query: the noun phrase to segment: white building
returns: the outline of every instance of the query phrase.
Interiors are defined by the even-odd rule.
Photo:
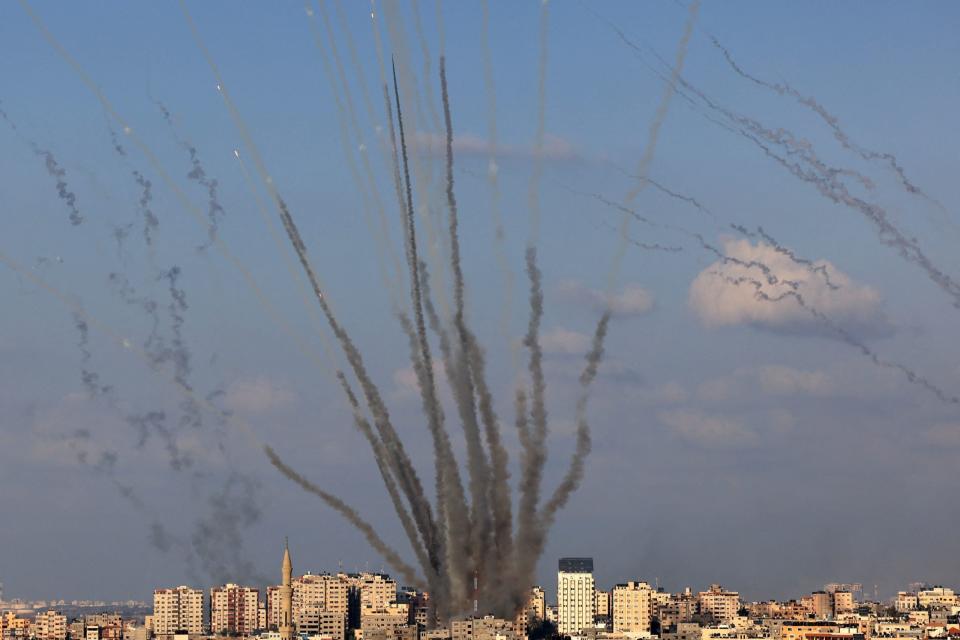
[[[557,624],[559,633],[563,635],[579,635],[584,628],[593,628],[595,612],[595,585],[593,575],[593,558],[560,558],[558,571]]]

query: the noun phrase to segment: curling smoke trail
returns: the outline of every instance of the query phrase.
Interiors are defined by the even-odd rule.
[[[838,118],[830,112],[813,97],[804,95],[787,83],[774,83],[759,78],[747,72],[736,62],[731,53],[715,36],[711,35],[709,37],[714,46],[720,51],[731,69],[741,77],[759,86],[772,91],[781,96],[787,96],[816,113],[831,130],[836,140],[846,149],[852,151],[865,160],[879,160],[884,162],[896,175],[903,188],[909,193],[920,196],[944,211],[943,205],[919,188],[908,178],[904,169],[894,154],[872,150],[864,147],[853,141],[840,125]]]
[[[490,48],[490,13],[488,0],[483,0],[481,4],[483,14],[481,28],[481,41],[484,69],[484,83],[487,99],[488,143],[489,147],[487,178],[490,190],[491,204],[491,215],[494,225],[495,258],[501,274],[503,290],[503,301],[500,320],[501,330],[509,345],[514,362],[514,370],[518,368],[518,352],[513,346],[510,325],[512,315],[514,283],[515,279],[507,258],[506,237],[501,208],[501,193],[499,183],[499,170],[497,158],[498,134],[496,112],[496,91],[493,73],[492,55]]]
[[[676,82],[682,71],[685,61],[691,36],[698,16],[700,0],[693,0],[688,7],[688,13],[683,32],[677,46],[671,80],[665,87],[653,119],[649,127],[646,147],[638,165],[637,174],[638,182],[627,194],[624,199],[625,206],[630,206],[647,185],[646,177],[655,154],[661,130],[666,118],[670,104],[676,89]],[[613,288],[619,275],[629,239],[630,218],[625,214],[622,219],[620,238],[614,256],[609,278],[608,288]]]

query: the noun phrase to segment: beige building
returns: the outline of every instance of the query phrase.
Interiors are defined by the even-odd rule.
[[[241,586],[234,584],[227,585],[212,588],[210,592],[210,629],[212,634],[250,635],[255,631],[259,620],[258,612],[259,590],[255,588]]]
[[[36,614],[33,625],[32,636],[38,640],[66,640],[67,634],[67,621],[66,616],[52,610]]]
[[[897,593],[895,607],[897,611],[901,613],[916,610],[919,606],[919,601],[916,593],[910,592],[904,592],[902,591]]]
[[[612,591],[612,621],[614,634],[621,633],[633,636],[649,636],[652,613],[652,589],[647,582],[631,582],[616,585]]]
[[[706,615],[712,615],[715,620],[722,623],[737,617],[740,605],[739,592],[725,591],[719,584],[712,584],[708,590],[698,594],[698,598],[700,613]]]
[[[833,605],[833,615],[836,617],[854,611],[855,607],[854,594],[849,591],[835,591],[832,593]]]
[[[305,634],[312,637],[317,636],[334,640],[344,640],[346,633],[346,615],[341,613],[325,611],[317,606],[307,606],[299,608],[295,619],[297,634]]]
[[[917,596],[919,606],[928,608],[935,607],[939,607],[948,608],[957,604],[957,597],[952,589],[937,586],[929,589],[918,591]]]
[[[526,610],[527,624],[532,624],[534,620],[546,620],[546,610],[545,591],[539,586],[534,586],[531,590],[530,598],[527,603]]]
[[[816,591],[811,594],[811,606],[814,617],[818,619],[823,620],[831,618],[833,613],[832,608],[832,600],[830,594],[824,591]]]
[[[560,558],[558,575],[557,620],[558,631],[562,635],[578,635],[583,629],[593,627],[595,612],[595,587],[593,575],[593,558]]]
[[[203,591],[186,586],[179,586],[171,589],[155,589],[153,597],[153,614],[152,619],[153,631],[156,636],[171,636],[179,631],[184,631],[192,635],[198,635],[204,632],[203,616],[204,612]]]
[[[611,591],[595,590],[595,617],[611,617],[612,595]]]
[[[349,607],[350,583],[337,575],[324,574],[316,575],[308,573],[295,579],[293,583],[293,604],[294,616],[299,608],[306,607],[320,607],[323,611],[347,615]]]
[[[474,618],[455,619],[450,622],[450,640],[501,640],[505,638],[509,640],[519,640],[525,636],[525,631],[515,622],[489,616]]]
[[[409,604],[402,604],[394,603],[377,609],[371,608],[361,609],[361,629],[365,637],[371,630],[388,630],[395,631],[397,627],[406,626],[409,621]]]

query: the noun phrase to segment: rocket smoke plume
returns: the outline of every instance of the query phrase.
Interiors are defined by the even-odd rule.
[[[0,109],[0,117],[6,122],[13,132],[28,144],[35,155],[43,159],[45,168],[50,177],[54,179],[58,197],[66,206],[69,212],[68,219],[73,226],[78,226],[84,222],[84,217],[80,211],[76,194],[70,189],[66,179],[66,170],[62,168],[51,151],[41,147],[35,141],[25,138],[15,123],[4,110]]]
[[[188,139],[179,134],[169,109],[162,102],[154,101],[163,117],[173,132],[174,137],[182,148],[188,153],[192,169],[185,175],[188,179],[195,182],[206,190],[207,196],[208,240],[197,249],[203,251],[209,248],[216,240],[219,230],[219,220],[225,215],[225,211],[219,201],[218,190],[219,186],[217,179],[208,176],[199,158],[199,153],[195,145]]]
[[[529,418],[524,400],[516,403],[524,415],[516,415],[516,425],[532,423],[522,456],[523,475],[517,533],[513,533],[511,494],[507,485],[507,455],[486,374],[482,351],[468,322],[465,301],[465,281],[458,250],[451,252],[456,307],[452,329],[444,328],[431,303],[426,272],[419,256],[414,199],[406,150],[406,130],[397,82],[393,91],[397,109],[397,137],[402,183],[397,185],[410,279],[411,314],[397,313],[411,346],[411,363],[417,376],[426,422],[433,441],[436,482],[434,499],[429,498],[397,432],[382,394],[368,371],[362,353],[328,302],[295,221],[257,149],[184,4],[186,18],[218,82],[218,88],[259,175],[271,197],[291,247],[310,284],[318,304],[359,385],[359,396],[340,378],[357,426],[367,439],[391,499],[420,565],[418,570],[407,564],[349,504],[304,478],[267,445],[264,450],[272,465],[289,479],[344,516],[408,583],[428,586],[438,619],[471,612],[475,600],[482,610],[510,618],[526,603],[533,572],[552,519],[578,484],[589,447],[589,428],[585,416],[585,401],[578,406],[578,446],[566,477],[548,504],[540,504],[539,494],[546,458],[544,451],[548,429],[539,329],[543,300],[535,249],[530,249],[532,322],[537,327],[528,338],[533,376]],[[441,338],[441,350],[454,393],[462,428],[471,436],[470,491],[465,493],[438,396],[427,324],[428,316],[432,331]],[[456,204],[452,176],[452,124],[446,95],[448,228],[452,248],[459,245]],[[598,329],[597,342],[586,363],[582,384],[588,389],[597,372],[607,320]]]
[[[778,83],[766,81],[747,72],[737,63],[728,49],[722,45],[716,37],[710,36],[712,43],[722,54],[731,69],[741,77],[759,86],[772,91],[782,96],[788,96],[817,114],[832,131],[835,139],[846,149],[852,151],[865,160],[879,160],[884,162],[896,175],[903,188],[909,193],[923,197],[943,210],[943,206],[914,184],[907,176],[904,169],[894,154],[868,149],[853,141],[841,127],[838,118],[830,112],[813,97],[804,95],[792,86],[784,82]]]

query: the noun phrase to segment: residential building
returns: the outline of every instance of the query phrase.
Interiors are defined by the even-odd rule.
[[[214,634],[239,635],[251,635],[259,622],[258,610],[259,598],[259,589],[229,583],[223,586],[212,588],[210,592],[210,631]]]
[[[616,585],[612,591],[612,628],[614,633],[621,633],[632,636],[647,636],[650,632],[652,595],[653,591],[648,583],[631,581],[627,583]]]
[[[578,635],[583,628],[593,627],[596,601],[594,593],[595,587],[593,575],[593,558],[575,557],[559,559],[557,604],[558,610],[557,624],[559,633],[563,635]]]
[[[67,620],[66,616],[52,610],[36,614],[33,625],[32,636],[38,640],[66,640],[67,636]]]
[[[204,595],[202,590],[182,585],[175,588],[154,590],[153,601],[153,631],[156,636],[171,636],[180,630],[192,634],[198,635],[204,633]]]
[[[712,584],[708,590],[698,594],[699,610],[702,615],[711,615],[715,621],[722,623],[729,621],[737,616],[740,606],[739,593],[725,590],[718,584]]]

